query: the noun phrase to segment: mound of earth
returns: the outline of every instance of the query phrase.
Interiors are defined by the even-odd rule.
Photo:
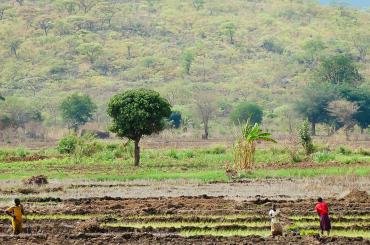
[[[366,202],[370,200],[369,194],[365,191],[362,191],[357,189],[353,189],[351,192],[344,197],[345,200],[351,202]]]
[[[43,185],[48,184],[47,176],[41,175],[37,176],[33,176],[27,179],[23,180],[23,183],[27,185]]]
[[[82,222],[77,225],[76,226],[76,231],[79,232],[84,233],[88,233],[101,232],[102,229],[101,229],[99,220],[95,218],[94,218]]]

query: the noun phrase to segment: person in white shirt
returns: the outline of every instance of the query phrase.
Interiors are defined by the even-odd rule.
[[[275,204],[273,204],[272,208],[269,212],[269,216],[271,220],[271,228],[272,236],[282,235],[282,230],[283,230],[281,225],[279,222],[280,211],[277,208]]]

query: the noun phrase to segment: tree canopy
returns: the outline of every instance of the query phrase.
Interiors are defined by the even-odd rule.
[[[74,93],[63,100],[60,106],[62,112],[62,116],[64,120],[67,124],[69,128],[74,130],[76,133],[79,127],[83,125],[92,119],[95,112],[97,108],[96,104],[91,100],[90,96],[83,94]]]
[[[167,100],[161,97],[159,93],[148,89],[137,89],[135,90],[128,90],[112,97],[109,102],[107,111],[112,120],[110,130],[115,133],[120,137],[127,137],[135,142],[135,165],[139,166],[140,158],[139,142],[142,136],[160,132],[165,126],[164,119],[169,117],[171,114],[171,106]]]
[[[251,124],[259,123],[259,125],[262,121],[263,117],[263,113],[262,109],[258,105],[253,103],[244,102],[235,107],[235,109],[231,112],[230,117],[231,119],[234,124],[243,124],[247,122],[248,119]]]

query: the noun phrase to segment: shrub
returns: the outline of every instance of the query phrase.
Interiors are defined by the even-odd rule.
[[[341,154],[345,155],[349,155],[353,153],[352,152],[351,149],[348,148],[344,146],[340,146],[337,151]]]
[[[179,159],[179,156],[176,150],[172,149],[167,153],[167,155],[168,157],[176,159]]]
[[[70,154],[74,153],[78,141],[78,137],[75,135],[71,134],[71,135],[66,136],[60,140],[58,144],[57,149],[60,154]]]
[[[27,152],[26,152],[25,148],[21,147],[17,149],[16,152],[16,156],[21,157],[26,157],[27,156]]]
[[[300,142],[302,145],[306,153],[306,155],[309,155],[313,153],[314,149],[310,132],[308,120],[305,120],[298,130],[299,138],[300,138]]]
[[[193,158],[195,155],[195,153],[191,150],[186,150],[184,153],[185,158]]]

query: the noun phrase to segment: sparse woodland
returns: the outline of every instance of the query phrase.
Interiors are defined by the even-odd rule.
[[[263,126],[271,131],[286,133],[296,129],[299,122],[305,118],[325,126],[329,134],[342,127],[348,135],[355,125],[359,125],[356,119],[369,117],[370,105],[366,97],[370,88],[370,71],[368,67],[370,40],[370,13],[363,10],[319,5],[316,1],[266,0],[203,0],[155,0],[121,1],[71,0],[7,1],[3,0],[0,4],[0,95],[6,99],[0,101],[0,127],[3,131],[10,127],[17,128],[33,137],[43,137],[42,128],[62,129],[67,127],[60,110],[60,103],[68,96],[77,92],[88,94],[97,106],[93,121],[100,129],[106,129],[109,121],[106,111],[109,99],[120,91],[143,87],[156,90],[170,102],[174,110],[182,112],[183,132],[193,127],[199,129],[199,135],[228,134],[231,125],[230,114],[240,103],[254,103],[263,109]],[[319,77],[324,60],[338,55],[348,56],[361,77],[360,82],[353,80],[347,81],[364,94],[345,92],[344,88],[338,93],[329,93],[322,111],[327,117],[311,119],[295,107],[300,99],[309,97],[311,91],[314,95],[321,88],[313,82],[330,82],[331,77]],[[361,126],[364,133],[369,123],[365,121]],[[339,111],[344,106],[348,109]]]

